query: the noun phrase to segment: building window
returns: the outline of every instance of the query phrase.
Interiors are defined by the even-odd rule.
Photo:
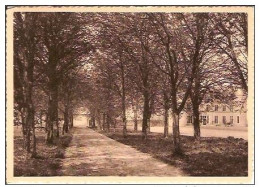
[[[223,109],[223,111],[226,111],[226,106],[224,104]]]
[[[201,121],[203,125],[206,125],[208,123],[207,120],[207,116],[202,116],[202,117]]]
[[[226,124],[226,116],[223,116],[223,124]]]
[[[237,118],[237,123],[239,123],[239,119],[240,120],[238,115]]]
[[[230,116],[230,123],[233,124],[233,116]]]
[[[233,112],[233,106],[230,106],[230,111]]]
[[[209,109],[209,105],[206,106],[206,110],[207,112],[211,109]]]
[[[215,123],[218,124],[218,116],[215,116]]]
[[[215,105],[215,111],[218,111],[218,105]]]
[[[192,116],[187,116],[187,123],[193,123],[192,118],[193,120]]]

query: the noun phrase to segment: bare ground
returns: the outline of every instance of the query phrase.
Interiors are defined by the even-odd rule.
[[[64,159],[64,153],[65,149],[69,144],[72,138],[72,134],[67,134],[55,140],[54,145],[46,145],[45,140],[45,135],[44,131],[36,131],[37,139],[37,158],[31,158],[26,152],[23,147],[23,142],[21,128],[19,127],[14,127],[14,176],[56,176],[61,175],[61,167],[62,159]]]

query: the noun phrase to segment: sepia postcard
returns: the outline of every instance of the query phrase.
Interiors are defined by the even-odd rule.
[[[254,43],[254,6],[6,6],[6,184],[201,184],[254,184]]]

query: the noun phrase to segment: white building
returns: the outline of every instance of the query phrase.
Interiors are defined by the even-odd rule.
[[[216,103],[216,102],[212,104],[205,104],[200,107],[200,121],[201,125],[217,125],[215,126],[224,125],[243,126],[247,126],[247,115],[246,108],[243,106],[234,106],[226,104]],[[192,112],[183,112],[180,119],[180,125],[190,125],[192,124],[194,119],[193,120]]]
[[[225,126],[230,126],[228,125],[237,126],[248,126],[247,119],[247,112],[246,101],[245,97],[241,91],[237,91],[236,95],[236,99],[228,103],[220,102],[215,101],[215,102],[200,104],[200,125]],[[192,110],[191,106],[185,109],[180,115],[180,119],[179,124],[181,126],[192,125],[193,121]],[[161,115],[157,115],[153,114],[151,117],[151,125],[163,126],[164,116],[163,116],[163,110]],[[134,118],[133,110],[128,108],[127,113],[127,120],[131,122]],[[171,126],[173,121],[170,110],[169,112],[169,126]],[[138,121],[142,120],[142,114],[138,113]]]

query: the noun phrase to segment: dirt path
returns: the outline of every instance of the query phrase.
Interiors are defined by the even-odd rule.
[[[173,166],[167,164],[152,157],[148,154],[140,152],[133,148],[129,146],[120,143],[94,131],[85,127],[74,127],[73,130],[73,138],[69,146],[66,150],[65,157],[63,160],[63,167],[62,171],[64,176],[180,176],[184,175],[182,171]]]

